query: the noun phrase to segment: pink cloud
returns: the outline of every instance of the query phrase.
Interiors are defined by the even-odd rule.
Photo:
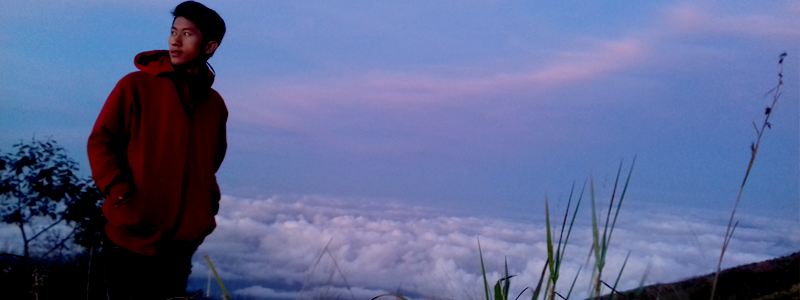
[[[421,137],[419,133],[429,139],[453,141],[478,136],[491,139],[499,128],[511,132],[521,126],[530,126],[530,122],[519,124],[508,116],[490,115],[513,111],[514,107],[505,108],[499,101],[524,94],[527,101],[548,102],[553,101],[552,93],[589,83],[609,75],[656,64],[656,68],[671,68],[680,64],[681,54],[665,53],[678,37],[695,36],[744,35],[748,38],[759,37],[800,38],[800,19],[766,13],[733,15],[713,6],[683,4],[667,8],[661,18],[649,25],[614,39],[603,40],[575,37],[572,48],[542,56],[538,62],[520,61],[517,71],[499,70],[493,65],[482,65],[431,68],[404,72],[377,70],[339,74],[325,78],[296,77],[282,80],[245,81],[230,89],[228,101],[236,122],[309,136],[329,146],[358,151],[354,145],[360,145],[367,151],[418,151],[431,141]],[[405,137],[400,139],[367,137],[358,135],[371,127],[380,127],[393,133],[412,132],[416,138]],[[490,127],[474,127],[467,120],[445,113],[454,109],[469,109]],[[436,111],[453,118],[445,120],[426,120]],[[599,101],[595,98],[582,98],[569,101]],[[785,11],[800,10],[796,4]],[[455,133],[461,137],[447,137]]]
[[[472,72],[473,76],[453,75],[454,70],[444,70],[440,72],[414,73],[371,72],[347,75],[339,78],[326,78],[302,82],[298,79],[280,82],[250,83],[235,90],[248,92],[235,94],[240,98],[228,100],[230,108],[236,110],[240,120],[248,123],[302,130],[299,119],[323,117],[339,109],[355,108],[388,112],[411,112],[437,107],[456,105],[468,99],[487,99],[478,101],[489,101],[495,95],[523,90],[533,91],[531,98],[536,98],[536,94],[553,89],[592,81],[605,75],[629,68],[640,62],[646,50],[642,43],[632,39],[610,42],[593,42],[591,50],[579,52],[567,52],[555,54],[550,65],[542,68],[533,68],[523,72],[511,73],[490,73]]]
[[[571,83],[592,80],[604,75],[618,71],[636,65],[643,58],[646,50],[641,41],[634,39],[628,39],[620,41],[606,42],[599,43],[596,47],[595,51],[588,53],[566,53],[560,55],[561,63],[541,71],[535,72],[526,80],[539,85],[553,87]]]
[[[719,34],[739,36],[743,35],[759,37],[774,37],[792,39],[800,39],[800,19],[796,17],[800,9],[796,3],[789,3],[783,10],[767,14],[763,12],[735,15],[724,12],[721,6],[705,6],[693,4],[682,4],[667,10],[666,17],[668,24],[674,26],[680,34]]]

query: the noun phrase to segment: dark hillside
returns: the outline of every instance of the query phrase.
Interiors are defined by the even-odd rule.
[[[800,251],[790,255],[762,262],[745,265],[721,271],[716,299],[731,299],[742,300],[747,299],[770,300],[800,300]],[[709,300],[710,294],[715,273],[705,275],[674,283],[649,285],[639,289],[622,292],[622,295],[617,295],[614,299],[658,299],[662,300],[681,299],[692,299]],[[601,299],[610,299],[609,295]]]

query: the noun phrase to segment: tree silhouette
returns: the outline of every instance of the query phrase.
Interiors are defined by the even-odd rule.
[[[17,226],[22,236],[25,257],[29,257],[30,242],[38,238],[62,222],[72,226],[72,232],[53,247],[48,253],[63,246],[66,241],[72,237],[79,244],[87,247],[95,228],[101,228],[102,218],[100,208],[104,196],[90,179],[82,179],[77,176],[78,164],[67,156],[65,149],[52,140],[40,141],[32,140],[28,143],[21,143],[14,145],[17,151],[0,156],[0,216],[3,222]],[[38,231],[32,224],[34,220],[48,224]]]

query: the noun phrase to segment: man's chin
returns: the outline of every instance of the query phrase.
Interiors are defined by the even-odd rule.
[[[185,63],[186,63],[186,61],[182,59],[178,58],[170,57],[170,61],[172,65],[177,66],[179,66]]]
[[[181,59],[170,58],[170,61],[173,66],[177,68],[182,68],[186,69],[196,67],[204,63],[206,61],[201,61],[201,59],[197,58],[193,60],[189,60]]]

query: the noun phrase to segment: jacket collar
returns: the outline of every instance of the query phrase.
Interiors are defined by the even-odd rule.
[[[153,50],[140,53],[135,57],[134,62],[135,66],[140,70],[146,73],[158,76],[174,76],[178,75],[174,67],[169,60],[169,52],[166,50]],[[198,74],[201,76],[205,75],[205,77],[198,78],[204,81],[208,82],[209,88],[213,83],[215,76],[214,72],[211,71],[207,65],[203,65]]]

